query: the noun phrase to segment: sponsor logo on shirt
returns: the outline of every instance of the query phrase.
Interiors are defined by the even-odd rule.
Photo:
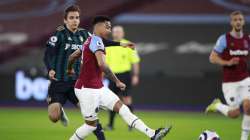
[[[243,56],[247,56],[249,52],[248,50],[230,50],[229,52],[231,56],[237,56],[242,55]]]
[[[65,51],[66,50],[70,48],[73,50],[76,50],[81,48],[82,46],[83,45],[74,44],[70,44],[66,43],[65,47]]]

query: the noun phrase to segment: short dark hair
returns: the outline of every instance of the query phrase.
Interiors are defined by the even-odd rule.
[[[99,23],[107,21],[111,21],[109,17],[103,15],[99,15],[97,16],[93,19],[92,24],[93,26],[97,24],[98,23]]]
[[[240,15],[244,16],[244,15],[241,11],[237,10],[238,11],[234,11],[230,14],[230,18],[231,18],[236,15]]]
[[[78,12],[80,15],[81,10],[80,10],[79,6],[75,5],[70,5],[72,6],[67,7],[64,12],[64,19],[67,19],[68,13],[71,12]]]

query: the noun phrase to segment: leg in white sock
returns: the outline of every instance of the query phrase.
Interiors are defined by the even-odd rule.
[[[243,100],[243,105],[242,103],[244,113],[242,123],[242,127],[241,140],[248,140],[250,129],[250,101],[247,97],[247,99]]]
[[[228,116],[228,112],[230,111],[230,107],[227,105],[221,103],[217,103],[216,106],[217,111],[221,112],[223,115]]]
[[[122,105],[119,111],[119,113],[125,122],[132,127],[136,128],[137,129],[145,134],[149,137],[153,137],[155,133],[155,130],[152,129],[145,125],[138,117],[131,113],[131,112],[127,106],[126,105]]]
[[[243,118],[242,123],[242,127],[241,140],[248,140],[249,133],[250,129],[250,116],[246,115],[244,115]]]
[[[70,140],[83,140],[85,138],[97,128],[92,126],[91,126],[87,124],[83,124],[82,126],[77,129],[75,133],[71,136]]]

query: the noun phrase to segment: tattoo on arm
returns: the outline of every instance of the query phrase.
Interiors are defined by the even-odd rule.
[[[71,69],[72,68],[74,63],[81,55],[81,51],[79,50],[77,50],[69,56],[68,61],[68,67],[66,68]]]
[[[108,66],[107,66],[105,67],[104,67],[103,71],[108,78],[114,82],[117,82],[118,80],[118,79]]]

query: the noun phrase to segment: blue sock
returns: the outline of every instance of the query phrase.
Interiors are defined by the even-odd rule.
[[[96,136],[98,140],[105,140],[105,137],[103,129],[100,123],[98,121],[97,126],[97,127],[95,131],[93,132]]]

